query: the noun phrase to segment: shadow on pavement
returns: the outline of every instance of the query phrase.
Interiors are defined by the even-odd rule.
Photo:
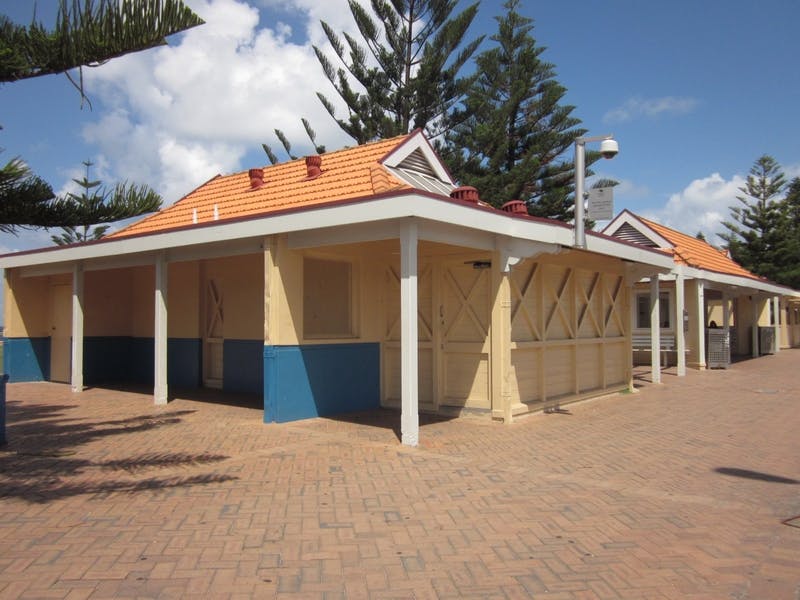
[[[81,447],[97,439],[133,434],[175,425],[194,410],[176,410],[103,421],[91,421],[68,417],[73,406],[40,404],[32,406],[10,400],[7,404],[7,445],[0,450],[0,498],[16,497],[32,503],[44,503],[55,499],[85,494],[124,492],[128,493],[227,481],[236,478],[212,473],[187,476],[141,477],[141,472],[146,470],[201,466],[224,461],[228,456],[208,453],[148,453],[112,460],[100,461],[78,455]],[[123,479],[113,474],[128,476]]]
[[[799,480],[784,477],[740,468],[723,467],[719,467],[713,470],[721,474],[731,476],[768,482],[772,483],[793,484],[795,485],[800,484]]]

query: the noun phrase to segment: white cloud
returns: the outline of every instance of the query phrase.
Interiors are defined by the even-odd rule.
[[[645,98],[636,96],[629,99],[620,106],[608,111],[603,117],[603,121],[607,123],[616,123],[625,122],[641,118],[654,118],[663,115],[683,115],[691,112],[698,106],[698,102],[695,98],[670,96],[657,98]]]
[[[225,173],[248,167],[240,163],[247,152],[258,151],[259,159],[267,160],[259,148],[263,142],[278,146],[273,129],[283,129],[299,155],[310,146],[299,119],[306,116],[317,132],[317,141],[333,149],[352,142],[325,111],[314,93],[322,89],[331,100],[338,99],[323,74],[310,43],[324,45],[319,20],[324,19],[336,28],[351,18],[345,0],[332,0],[322,3],[305,0],[274,0],[261,3],[293,10],[313,38],[302,45],[290,41],[291,26],[278,22],[259,28],[259,10],[242,0],[197,0],[190,3],[206,24],[188,31],[168,46],[119,58],[87,74],[89,89],[100,98],[105,109],[100,119],[84,128],[84,138],[98,147],[101,159],[107,161],[109,180],[127,180],[147,184],[159,191],[168,205],[218,173]]]
[[[795,164],[784,167],[784,171],[787,181],[790,181],[796,177],[800,177],[800,162],[799,164]]]
[[[716,234],[725,232],[722,222],[730,219],[729,207],[736,204],[736,196],[742,194],[739,190],[745,183],[745,178],[737,174],[727,181],[718,173],[714,173],[710,176],[692,181],[684,190],[671,196],[662,209],[642,213],[645,217],[692,236],[701,231],[712,245],[724,243]]]

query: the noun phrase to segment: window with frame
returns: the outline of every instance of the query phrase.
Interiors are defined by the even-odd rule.
[[[353,322],[353,268],[350,262],[342,260],[307,257],[303,261],[303,329],[305,338],[329,338],[356,337]]]
[[[645,294],[638,294],[636,306],[637,310],[636,315],[636,327],[641,329],[650,328],[651,324],[650,319],[650,293]],[[669,297],[669,292],[660,292],[659,296],[660,328],[665,329],[671,328]]]

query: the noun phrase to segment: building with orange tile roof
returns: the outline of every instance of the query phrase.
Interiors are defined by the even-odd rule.
[[[458,186],[423,135],[417,133],[210,179],[175,203],[98,241],[1,256],[0,267],[5,268],[5,369],[13,381],[44,380],[69,383],[76,394],[89,385],[152,384],[156,404],[164,404],[174,389],[220,388],[224,394],[245,392],[263,401],[265,422],[277,422],[382,407],[399,408],[403,444],[417,444],[419,411],[457,414],[465,410],[508,422],[519,414],[632,386],[630,286],[644,274],[669,273],[674,265],[671,254],[597,233],[588,234],[585,249],[573,248],[573,229],[565,223],[529,217],[523,202],[508,203],[501,211],[482,201],[476,189]]]
[[[694,368],[729,367],[732,355],[751,356],[779,351],[781,347],[800,346],[800,293],[752,273],[731,259],[727,252],[706,242],[625,210],[605,227],[604,233],[632,243],[668,252],[673,256],[674,265],[671,274],[648,279],[649,283],[638,283],[633,306],[634,335],[642,347],[651,351],[650,360],[655,366],[660,363],[661,352],[652,351],[652,338],[660,338],[662,347],[675,357],[680,375],[685,367],[685,359]],[[655,327],[651,315],[659,314],[660,327]]]

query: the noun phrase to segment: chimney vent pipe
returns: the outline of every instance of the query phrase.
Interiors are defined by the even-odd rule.
[[[469,186],[461,186],[454,189],[450,192],[450,197],[454,199],[465,201],[477,204],[480,200],[478,191],[475,187]]]
[[[250,182],[251,189],[259,189],[264,184],[263,177],[263,168],[253,168],[248,171]]]
[[[305,157],[305,161],[307,172],[307,178],[312,179],[317,177],[322,174],[321,165],[322,161],[322,157],[319,155],[310,155]]]

